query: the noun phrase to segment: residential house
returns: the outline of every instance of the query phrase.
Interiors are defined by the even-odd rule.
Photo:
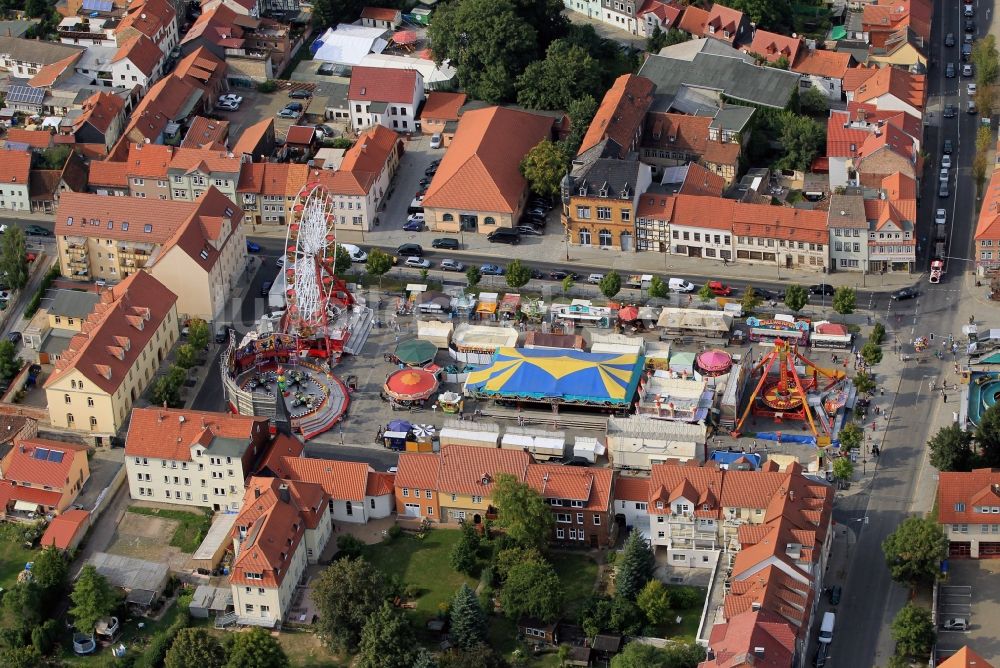
[[[420,130],[425,134],[442,134],[442,147],[447,147],[454,136],[460,116],[460,111],[466,103],[467,97],[465,93],[437,91],[429,91],[419,118]]]
[[[128,88],[138,86],[141,92],[145,93],[150,85],[161,78],[166,57],[163,51],[149,38],[143,34],[139,34],[132,37],[121,44],[111,59],[111,73],[113,77],[112,85],[116,85]]]
[[[954,558],[994,558],[1000,554],[1000,470],[984,468],[966,472],[939,472],[937,496],[937,519],[949,540],[949,557]]]
[[[576,159],[572,172],[562,183],[563,215],[563,226],[572,243],[587,246],[616,249],[624,252],[636,250],[634,241],[636,213],[641,193],[645,192],[651,182],[650,166],[640,162],[634,153],[624,159],[601,157],[579,164],[580,158]],[[591,150],[596,152],[600,147]]]
[[[844,85],[847,102],[852,101],[871,104],[880,111],[902,111],[921,118],[927,97],[926,75],[910,73],[906,70],[894,67],[881,68],[856,68],[849,72],[849,76],[845,76]]]
[[[15,37],[0,36],[0,68],[8,72],[14,77],[21,79],[29,79],[35,76],[42,68],[79,55],[85,49],[83,47]]]
[[[333,523],[330,518],[329,501],[319,484],[283,480],[276,478],[253,477],[248,482],[244,499],[232,530],[234,560],[228,577],[233,596],[234,611],[240,625],[278,627],[291,611],[298,586],[304,581],[307,566],[318,562],[332,534]]]
[[[699,663],[697,668],[731,668],[762,665],[779,666],[789,668],[798,664],[795,628],[776,614],[762,609],[752,609],[734,616],[726,621],[717,623],[712,627],[708,645],[709,658]]]
[[[911,40],[917,49],[926,50],[930,43],[933,6],[929,0],[877,0],[861,8],[861,30],[868,42],[873,55],[891,50],[894,40],[898,40],[902,32],[913,34]],[[908,65],[913,63],[897,63],[901,65]]]
[[[495,516],[496,510],[491,503],[493,486],[499,474],[510,474],[523,483],[532,457],[524,451],[484,448],[473,446],[447,445],[438,454],[422,453],[404,453],[400,455],[397,475],[394,483],[397,513],[402,517],[417,517],[444,524],[471,522],[478,525]]]
[[[601,0],[563,0],[564,4],[566,8],[588,17],[604,21]]]
[[[398,132],[408,133],[416,130],[417,111],[424,99],[424,83],[422,75],[416,70],[355,66],[352,70],[348,95],[352,127],[359,132],[379,124]]]
[[[30,188],[31,152],[21,151],[5,151],[0,166],[0,209],[28,212],[30,209]]]
[[[59,289],[50,291],[46,306],[39,310],[23,330],[25,350],[35,350],[37,362],[43,364],[54,363],[68,347],[72,337],[81,331],[82,325],[100,300],[100,294],[96,291]]]
[[[894,124],[886,124],[881,129],[869,134],[858,150],[858,155],[850,165],[856,174],[854,183],[870,187],[877,187],[886,176],[896,173],[901,173],[914,181],[921,174],[923,163],[917,142],[903,130]]]
[[[648,504],[650,496],[650,477],[642,476],[619,474],[614,478],[613,507],[616,522],[624,525],[626,533],[630,533],[633,529],[638,529],[648,541],[649,522],[648,517]]]
[[[260,162],[273,155],[275,146],[274,118],[267,118],[245,128],[232,146],[231,152],[243,162],[253,162],[255,157]]]
[[[328,498],[331,521],[364,524],[370,520],[388,517],[395,511],[394,474],[375,471],[371,466],[365,463],[311,458],[283,455],[268,458],[267,471],[279,479],[320,485]]]
[[[904,27],[889,37],[884,48],[871,47],[867,63],[883,67],[899,67],[911,69],[917,71],[926,71],[928,59],[926,53],[926,42],[909,27]]]
[[[918,166],[922,161],[919,154],[922,125],[919,117],[900,111],[879,111],[873,105],[850,102],[847,111],[831,111],[828,119],[827,136],[827,154],[830,189],[853,185],[864,185],[876,188],[885,175],[901,171],[915,178],[918,172]]]
[[[290,158],[298,162],[303,161],[311,156],[317,143],[316,132],[315,126],[311,125],[304,126],[300,125],[293,125],[286,131],[285,147],[289,154]]]
[[[81,110],[72,120],[70,131],[76,143],[83,144],[97,144],[103,146],[106,151],[110,150],[121,135],[126,120],[125,103],[120,96],[104,92],[96,92],[83,102]]]
[[[695,7],[695,11],[688,11],[687,7],[678,25],[679,29],[690,34],[694,37],[710,37],[727,43],[734,46],[750,39],[750,33],[751,25],[748,17],[742,12],[717,3],[706,9]]]
[[[299,191],[308,178],[310,168],[305,164],[246,162],[243,166],[237,188],[240,203],[247,217],[247,222],[253,225],[264,224],[285,225],[292,215],[292,208]]]
[[[241,168],[240,160],[227,150],[178,148],[173,150],[167,169],[162,175],[162,181],[168,181],[169,198],[174,201],[194,201],[200,198],[211,186],[233,201],[237,199],[237,189]],[[161,174],[156,174],[156,183],[155,188],[151,179],[140,184],[136,184],[136,179],[131,179],[130,190],[133,196],[145,196],[162,195],[164,189],[161,185]],[[136,145],[137,152],[143,149]]]
[[[568,467],[557,464],[533,464],[528,465],[524,482],[536,490],[546,501],[554,516],[552,540],[559,544],[597,548],[607,547],[615,538],[615,524],[612,512],[612,470],[607,468],[590,468]]]
[[[606,23],[620,29],[636,35],[638,34],[639,23],[636,13],[640,3],[638,0],[601,0],[601,19]]]
[[[270,440],[267,418],[234,414],[150,407],[133,409],[125,444],[125,464],[131,499],[193,506],[228,511],[238,511],[244,495],[245,481],[251,476],[257,463],[266,455]]]
[[[402,14],[400,10],[392,8],[374,7],[367,6],[363,8],[360,17],[362,26],[373,28],[380,28],[386,30],[396,30],[402,25]]]
[[[990,176],[990,180],[984,193],[974,237],[975,241],[974,249],[977,275],[982,276],[1000,267],[1000,170],[994,170]]]
[[[169,0],[135,0],[126,7],[124,15],[115,29],[116,43],[120,46],[134,37],[142,34],[159,47],[164,54],[169,54],[178,44],[178,26],[176,9]]]
[[[630,74],[626,74],[617,78],[610,90],[606,93],[585,134],[578,151],[578,155],[584,154],[590,151],[596,146],[610,140],[603,150],[604,157],[624,158],[628,154],[637,150],[642,138],[643,121],[653,101],[653,83],[648,79]]]
[[[200,116],[196,116],[192,121],[180,145],[180,149],[206,149],[218,152],[229,152],[226,146],[230,123],[224,120],[218,120]]]
[[[58,514],[69,508],[90,476],[87,446],[74,443],[44,439],[37,436],[16,442],[0,462],[0,515],[6,518],[26,518],[30,512],[37,515]]]
[[[58,205],[61,194],[67,192],[86,192],[88,180],[86,163],[79,154],[71,150],[61,169],[49,170],[36,169],[31,171],[29,179],[29,189],[31,212],[51,214]]]
[[[37,153],[44,151],[54,146],[54,140],[55,136],[47,129],[43,130],[42,129],[30,130],[12,127],[5,132],[4,147],[7,151],[29,151]]]
[[[986,661],[983,657],[967,646],[964,646],[946,659],[937,664],[938,668],[992,668],[992,664]]]
[[[220,313],[231,290],[245,269],[247,260],[243,210],[212,185],[196,202],[149,200],[70,193],[63,195],[54,227],[63,274],[79,281],[99,278],[115,282],[142,270],[152,274],[176,296],[176,310],[186,317],[198,317],[211,321]]]
[[[843,99],[843,82],[848,70],[853,67],[855,62],[853,56],[848,52],[843,52],[811,49],[804,50],[798,61],[792,64],[791,71],[801,75],[800,85],[803,91],[809,88],[814,88],[822,92],[831,100],[839,101]]]
[[[661,0],[645,0],[636,14],[639,25],[638,34],[650,38],[658,27],[662,34],[676,28],[684,8],[679,5]]]
[[[127,162],[116,162],[108,160],[93,160],[89,166],[88,179],[88,191],[100,195],[123,196],[129,196],[129,182],[126,172]]]
[[[739,171],[741,155],[749,139],[748,127],[754,112],[753,108],[727,104],[712,115],[701,115],[695,116],[675,113],[651,112],[646,115],[646,128],[642,138],[641,154],[643,161],[652,165],[654,176],[659,176],[663,168],[693,163],[702,165],[722,177],[727,185],[734,182]]]
[[[914,179],[904,174],[896,173],[883,178],[881,188],[872,199],[865,199],[866,216],[869,220],[868,265],[869,271],[880,273],[888,271],[912,271],[916,261],[916,245],[917,187]]]
[[[82,430],[92,433],[98,446],[122,426],[134,403],[149,384],[178,337],[179,329],[175,295],[156,279],[144,272],[137,272],[116,285],[105,290],[80,333],[73,337],[44,384],[51,423],[57,428]]]
[[[847,188],[844,193],[835,193],[831,196],[828,223],[830,235],[830,267],[838,271],[858,271],[867,272],[869,267],[868,238],[869,223],[865,211],[865,201],[860,188]]]
[[[737,203],[732,208],[732,227],[737,261],[761,262],[782,268],[818,271],[826,271],[829,266],[829,235],[826,211],[801,209],[787,206],[773,206],[769,204]]]
[[[426,222],[431,230],[444,232],[475,231],[487,233],[499,227],[513,227],[523,212],[529,193],[528,185],[518,168],[525,155],[541,141],[552,138],[553,119],[548,116],[502,107],[490,107],[466,111],[462,116],[453,140],[429,186],[423,202]]]
[[[745,51],[762,61],[771,64],[783,64],[787,70],[798,60],[800,53],[807,51],[803,39],[796,36],[787,36],[760,29],[756,29],[753,34],[753,38],[750,44],[744,47]]]
[[[682,194],[671,197],[672,203],[667,219],[671,236],[669,250],[672,254],[721,260],[732,261],[735,257],[735,247],[733,241],[733,222],[737,203],[731,200],[711,197],[702,197]]]

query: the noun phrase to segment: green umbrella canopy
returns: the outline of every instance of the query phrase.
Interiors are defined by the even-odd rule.
[[[433,360],[437,351],[437,346],[430,341],[415,339],[400,342],[396,347],[395,355],[402,363],[410,365],[419,365]]]

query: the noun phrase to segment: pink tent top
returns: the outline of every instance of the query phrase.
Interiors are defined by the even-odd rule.
[[[418,39],[418,34],[414,31],[404,30],[406,31],[399,31],[394,34],[392,38],[397,44],[406,45],[415,43]]]
[[[732,358],[730,354],[724,351],[712,349],[699,354],[696,361],[698,367],[703,370],[708,371],[721,371],[728,370],[732,364]]]
[[[821,323],[816,326],[816,331],[821,334],[834,335],[844,335],[848,333],[848,330],[846,326],[841,324],[829,322]]]
[[[625,321],[632,321],[637,319],[639,313],[638,309],[634,306],[627,306],[619,310],[618,315],[620,320]]]

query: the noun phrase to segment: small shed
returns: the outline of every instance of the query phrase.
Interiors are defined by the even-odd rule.
[[[530,644],[535,644],[558,645],[558,631],[559,621],[548,622],[532,617],[522,617],[517,621],[518,635]]]
[[[208,532],[200,545],[192,556],[192,568],[203,575],[209,575],[214,571],[221,561],[226,551],[231,545],[231,531],[237,517],[237,513],[222,513],[216,515]]]
[[[595,463],[599,457],[605,454],[606,450],[605,444],[600,439],[589,437],[576,437],[574,441],[573,450],[573,457],[587,460],[591,463]]]
[[[599,656],[605,659],[609,659],[620,652],[622,645],[622,636],[615,634],[599,634],[595,636],[592,646],[593,651]]]
[[[571,646],[565,661],[565,666],[570,666],[586,668],[592,665],[592,649],[588,647],[578,646]]]
[[[208,585],[200,585],[195,591],[190,607],[190,612],[193,617],[205,619],[213,615],[217,616],[222,615],[232,609],[233,605],[232,590],[228,587],[215,587]]]
[[[111,585],[124,589],[127,593],[127,602],[138,607],[148,607],[161,595],[166,586],[169,574],[167,564],[100,552],[96,552],[89,561],[99,573],[105,577]]]
[[[439,349],[447,349],[451,341],[452,333],[454,326],[452,322],[444,322],[433,320],[417,320],[417,338],[423,340],[431,342]]]

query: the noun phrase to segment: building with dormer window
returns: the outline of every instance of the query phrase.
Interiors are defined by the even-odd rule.
[[[554,521],[551,539],[554,543],[593,548],[606,547],[613,542],[616,528],[611,508],[613,470],[606,468],[588,468],[568,467],[557,464],[529,464],[524,481],[539,493],[550,507]]]

